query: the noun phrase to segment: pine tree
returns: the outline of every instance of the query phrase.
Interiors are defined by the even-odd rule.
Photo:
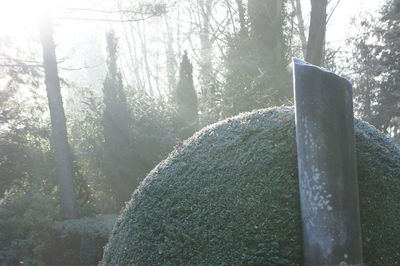
[[[105,79],[103,89],[103,96],[104,108],[102,120],[104,140],[104,148],[105,152],[103,170],[106,178],[106,182],[109,186],[111,195],[114,197],[118,205],[122,206],[126,200],[130,199],[130,195],[137,186],[139,182],[134,175],[134,168],[132,162],[134,148],[131,133],[131,115],[128,107],[121,74],[118,69],[117,64],[117,40],[113,32],[109,32],[106,37],[108,58],[107,63],[108,72]]]
[[[189,137],[197,130],[199,126],[198,109],[198,104],[197,95],[193,83],[193,67],[189,59],[186,51],[185,50],[181,63],[180,67],[179,80],[176,90],[176,95],[175,95],[177,110],[177,124],[179,133],[178,135],[183,139]]]

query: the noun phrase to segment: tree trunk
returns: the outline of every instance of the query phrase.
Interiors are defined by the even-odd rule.
[[[255,75],[255,80],[262,82],[257,85],[258,88],[271,88],[273,92],[271,92],[268,98],[275,105],[285,104],[292,97],[292,93],[289,74],[286,68],[288,64],[287,55],[288,48],[285,38],[284,22],[287,17],[287,13],[285,7],[287,0],[248,0],[248,14],[250,29],[250,41],[249,52],[255,60],[256,64],[253,68],[257,68],[259,73]],[[263,94],[265,92],[259,91],[257,93]]]
[[[239,18],[240,28],[240,34],[243,38],[244,37],[248,36],[248,31],[246,23],[245,14],[245,12],[243,2],[242,0],[236,0],[236,4],[237,4]]]
[[[306,60],[312,64],[319,66],[323,63],[323,52],[325,40],[327,13],[326,15],[327,4],[327,0],[311,0],[311,14],[309,32],[307,47],[306,52]]]
[[[211,29],[210,21],[212,17],[212,11],[214,0],[197,0],[197,7],[200,13],[200,24],[201,26],[199,35],[200,45],[200,61],[199,59],[200,73],[201,90],[200,107],[201,111],[206,124],[210,123],[212,120],[212,108],[215,107],[215,103],[213,102],[215,98],[213,86],[214,86],[213,61],[213,42],[210,31]]]
[[[172,29],[170,24],[166,15],[165,14],[164,19],[166,28],[165,29],[166,33],[165,34],[165,39],[166,65],[167,77],[168,83],[169,93],[171,96],[174,92],[176,88],[177,83],[176,76],[177,68],[178,64],[176,59],[176,55],[173,47],[174,43],[173,29]]]
[[[61,204],[61,208],[63,218],[71,219],[76,217],[76,213],[75,209],[76,205],[76,201],[74,187],[74,177],[71,154],[67,136],[66,121],[60,88],[60,82],[58,74],[56,54],[55,51],[55,45],[53,37],[53,31],[50,17],[47,12],[40,21],[40,35],[43,51],[43,63],[45,74],[45,79],[52,129],[52,141],[60,190]]]
[[[296,16],[298,23],[298,25],[297,26],[302,48],[303,57],[305,58],[306,54],[307,45],[307,41],[306,36],[304,22],[301,5],[301,1],[300,0],[296,0],[292,2],[292,3],[294,7]]]
[[[285,56],[287,48],[284,41],[284,29],[283,31],[284,18],[283,11],[285,0],[248,0],[248,13],[250,25],[250,33],[257,50],[263,51],[266,49],[270,49],[269,58],[266,58],[269,64],[276,65],[284,64],[283,68],[286,68]]]

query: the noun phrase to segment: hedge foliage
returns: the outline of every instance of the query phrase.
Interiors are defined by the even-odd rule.
[[[25,265],[47,265],[70,266],[74,265],[96,266],[101,258],[103,251],[103,247],[106,243],[110,234],[116,217],[112,215],[84,218],[59,222],[57,220],[59,216],[59,209],[54,198],[45,194],[36,187],[32,187],[27,191],[22,191],[12,190],[7,193],[4,198],[0,200],[0,266]]]
[[[200,131],[182,145],[178,147],[146,177],[118,218],[110,240],[105,249],[102,265],[241,265],[245,264],[274,265],[299,265],[302,261],[298,185],[296,173],[295,132],[293,109],[283,107],[275,109],[266,109],[244,114],[212,125]],[[400,265],[400,151],[391,141],[365,122],[355,121],[358,164],[364,257],[366,265]]]
[[[49,256],[48,253],[56,253],[55,232],[51,229],[54,221],[58,214],[55,203],[50,196],[44,195],[38,189],[34,188],[27,193],[23,193],[15,191],[10,191],[4,198],[0,200],[0,265],[18,265],[22,264],[31,265],[50,265],[59,262],[57,257]]]
[[[64,249],[64,253],[68,254],[70,258],[66,258],[63,262],[67,265],[72,265],[93,266],[98,265],[98,262],[102,259],[103,248],[107,242],[116,219],[116,215],[99,215],[95,217],[87,217],[59,222],[55,222],[54,229],[59,233],[59,241],[69,244]],[[75,261],[72,261],[71,258],[75,258]]]

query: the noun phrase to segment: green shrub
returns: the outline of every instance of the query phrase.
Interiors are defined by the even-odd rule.
[[[220,122],[200,131],[174,151],[149,174],[139,187],[117,220],[110,242],[106,246],[102,263],[108,265],[241,265],[247,264],[270,265],[298,265],[302,263],[301,239],[298,186],[296,170],[294,114],[291,108],[258,110]],[[392,142],[371,126],[361,121],[355,121],[364,257],[366,265],[400,265],[400,151]]]
[[[0,202],[0,265],[14,265],[23,263],[29,265],[36,265],[51,264],[53,261],[49,258],[48,253],[54,245],[54,232],[51,228],[58,213],[53,199],[49,196],[45,195],[35,188],[32,188],[32,190],[26,193],[16,191],[8,192]]]
[[[116,217],[111,215],[57,222],[59,211],[54,198],[43,193],[37,187],[30,187],[28,192],[18,191],[10,191],[0,202],[0,265],[48,265],[67,266],[84,265],[86,266],[97,265],[102,255],[103,247],[107,241]]]
[[[97,265],[102,258],[103,248],[107,242],[116,219],[116,215],[99,215],[99,216],[88,218],[89,217],[78,219],[68,220],[61,222],[56,222],[55,228],[61,235],[62,242],[70,243],[71,248],[74,252],[72,255],[79,264],[84,266]]]

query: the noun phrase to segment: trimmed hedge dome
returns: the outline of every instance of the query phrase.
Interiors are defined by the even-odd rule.
[[[102,264],[109,265],[236,265],[251,264],[274,265],[298,265],[302,263],[301,239],[301,227],[296,166],[294,113],[292,108],[266,109],[240,115],[212,125],[200,131],[175,150],[149,174],[136,191],[116,222],[111,238],[105,249]],[[356,141],[358,165],[364,260],[367,265],[400,265],[400,150],[387,138],[365,122],[355,121]]]

